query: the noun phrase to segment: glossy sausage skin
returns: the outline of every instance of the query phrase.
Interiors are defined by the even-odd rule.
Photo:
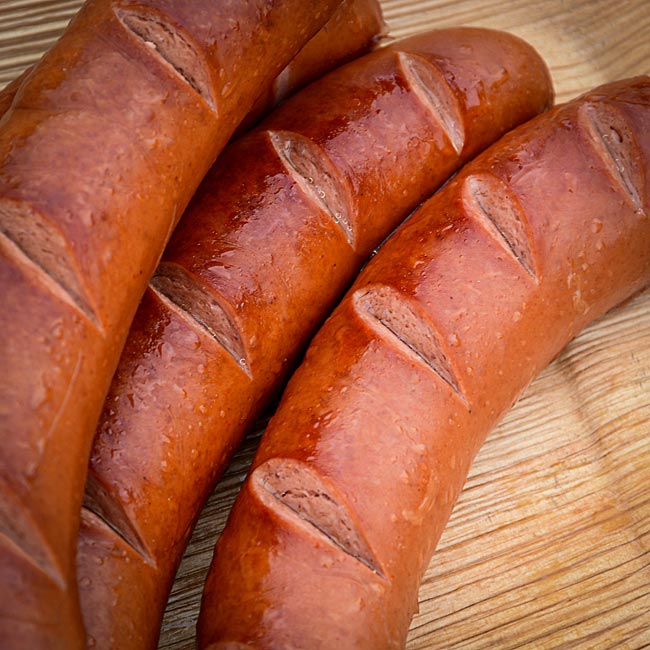
[[[468,159],[509,128],[548,107],[552,100],[550,77],[540,57],[520,39],[499,32],[471,29],[432,31],[381,49],[336,70],[290,99],[258,128],[228,147],[203,183],[169,245],[137,315],[102,415],[91,459],[79,553],[79,583],[88,632],[98,644],[112,645],[116,630],[144,631],[152,639],[179,561],[202,504],[238,442],[293,367],[306,342],[346,288],[366,257],[419,202]],[[473,88],[483,89],[480,103]]]
[[[75,563],[77,538],[88,457],[97,420],[135,310],[171,232],[200,181],[258,95],[260,84],[269,83],[330,17],[339,1],[327,0],[308,6],[300,0],[232,1],[225,16],[218,0],[128,2],[119,0],[90,0],[74,19],[62,37],[25,78],[0,123],[0,288],[4,301],[0,316],[0,585],[0,638],[3,648],[74,648],[85,644],[76,592]]]
[[[329,71],[369,51],[383,36],[386,28],[378,0],[343,0],[340,6],[325,25],[305,46],[258,99],[250,112],[237,130],[236,134],[241,134],[257,122],[273,107],[304,86]]]
[[[249,476],[218,542],[205,589],[199,625],[199,647],[210,650],[303,648],[307,650],[403,648],[417,601],[418,585],[466,477],[470,464],[486,435],[534,377],[587,323],[650,283],[650,77],[640,77],[603,86],[514,130],[468,165],[448,185],[412,215],[364,269],[338,308],[315,337],[266,431]]]
[[[370,50],[383,35],[386,28],[378,0],[343,0],[320,31],[313,36],[276,78],[269,82],[247,115],[236,129],[235,135],[242,133],[263,117],[271,108],[308,83],[336,67]],[[18,77],[6,85],[0,92],[0,117],[8,110],[16,93],[34,66],[30,66]]]
[[[137,540],[129,537],[120,526],[128,523],[118,518],[117,527],[131,544],[106,529],[106,524],[90,510],[83,508],[78,553],[82,611],[89,645],[98,650],[103,648],[128,649],[155,648],[160,631],[160,624],[177,565],[188,539],[195,516],[202,502],[205,491],[200,474],[192,479],[197,491],[185,497],[193,501],[176,512],[167,512],[168,517],[162,524],[170,548],[157,556],[154,571],[145,563],[150,559]],[[238,130],[242,130],[291,91],[340,63],[371,48],[384,26],[377,0],[346,0],[335,12],[332,17],[287,66],[256,104]],[[123,356],[132,362],[123,361],[117,373],[109,399],[115,391],[132,396],[132,381],[121,384],[122,377],[134,370],[134,360],[145,365],[149,352],[139,348],[140,324],[160,325],[170,306],[156,306],[162,313],[151,314],[151,303],[160,300],[154,290],[146,291]],[[224,166],[231,165],[234,172],[244,176],[259,152],[246,156],[225,156]],[[203,464],[214,463],[213,474],[222,470],[235,440],[224,440],[222,450],[217,445],[218,458],[204,457]],[[158,342],[167,351],[175,335],[187,336],[187,330],[170,334],[171,326],[163,337],[158,333]],[[213,366],[225,361],[208,343],[204,360]],[[219,386],[212,380],[207,386],[218,395],[217,406],[226,402]],[[145,431],[152,435],[151,446],[157,445],[160,433],[150,424]],[[115,583],[130,577],[132,571],[136,572],[116,598]],[[183,413],[183,408],[174,404],[174,395],[164,395],[169,398],[176,418]],[[203,194],[213,194],[218,180],[206,184]],[[221,194],[237,193],[238,188],[231,183]],[[224,428],[233,428],[238,437],[241,426],[230,422]],[[192,456],[204,453],[202,449],[186,450]],[[170,370],[176,375],[179,361],[175,359]],[[229,391],[228,400],[238,400],[237,392]],[[198,221],[189,217],[191,222],[186,230],[193,230]],[[116,515],[102,512],[115,525]],[[158,401],[149,412],[155,414],[161,405]],[[228,377],[228,371],[217,374],[222,380]],[[155,454],[144,459],[155,463]],[[210,218],[218,217],[215,210],[210,211]],[[160,367],[155,367],[162,377],[166,376]],[[178,435],[184,433],[174,427],[173,434]],[[153,422],[158,426],[160,417],[154,417]],[[190,379],[185,386],[189,391],[192,384]],[[190,426],[197,415],[189,417]],[[103,561],[100,568],[97,561],[100,557]],[[146,518],[149,527],[155,525]],[[199,428],[203,423],[199,414]]]

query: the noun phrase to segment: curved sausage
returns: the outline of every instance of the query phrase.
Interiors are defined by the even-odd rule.
[[[386,28],[378,0],[343,0],[327,22],[305,45],[275,79],[266,86],[247,115],[236,129],[235,135],[240,134],[249,128],[274,106],[305,85],[330,70],[364,53],[373,47],[384,34]],[[8,110],[16,93],[34,67],[30,66],[0,91],[0,117]]]
[[[0,636],[4,648],[74,648],[84,645],[75,581],[76,544],[88,457],[97,420],[129,326],[143,292],[173,227],[206,172],[258,95],[260,84],[269,83],[326,21],[340,2],[325,0],[310,6],[299,0],[261,0],[230,3],[227,15],[218,0],[170,1],[89,0],[61,38],[26,77],[0,124],[0,285],[2,292],[0,363],[0,583],[4,586],[0,607]]]
[[[466,477],[470,464],[486,435],[534,377],[587,323],[650,283],[650,76],[605,85],[516,129],[465,167],[441,192],[425,203],[373,258],[312,343],[266,431],[250,472],[216,548],[205,589],[198,629],[200,648],[264,650],[294,647],[322,650],[343,646],[358,649],[403,648],[417,601],[418,585]]]
[[[364,260],[401,219],[469,158],[509,128],[548,107],[553,97],[548,71],[538,55],[521,40],[503,33],[476,29],[432,31],[383,48],[328,75],[289,100],[257,129],[228,147],[204,182],[169,245],[141,305],[101,417],[91,459],[79,553],[79,582],[87,630],[96,644],[124,648],[130,635],[137,647],[153,643],[171,583],[200,508],[239,440],[290,372],[309,337],[335,303]],[[482,102],[476,102],[476,84],[483,88]]]
[[[320,31],[312,38],[259,98],[250,112],[238,128],[236,134],[241,134],[253,125],[274,106],[278,104],[307,84],[333,69],[360,56],[373,47],[385,33],[386,28],[378,0],[343,0],[340,6]]]

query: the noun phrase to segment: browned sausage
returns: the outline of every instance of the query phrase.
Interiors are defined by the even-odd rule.
[[[26,77],[0,124],[0,285],[2,293],[0,364],[0,585],[0,638],[3,648],[74,648],[85,644],[76,593],[75,556],[87,462],[96,423],[131,320],[170,233],[200,181],[259,93],[328,19],[340,1],[264,0],[229,2],[225,13],[219,0],[169,1],[89,0],[63,36]]]
[[[7,84],[0,92],[0,121],[8,110],[12,103],[16,93],[27,77],[32,68],[30,67],[15,79]]]
[[[218,544],[206,585],[199,624],[199,647],[213,650],[302,648],[306,650],[403,648],[410,620],[417,606],[417,586],[465,480],[471,461],[486,435],[532,379],[588,322],[650,283],[650,77],[640,77],[599,88],[516,129],[466,167],[446,188],[420,208],[370,262],[310,347],[265,434],[249,475]]]
[[[267,87],[258,98],[249,113],[237,128],[236,133],[242,133],[259,119],[275,105],[303,86],[337,66],[362,54],[375,45],[384,33],[385,25],[378,0],[343,0],[320,31],[314,35],[274,80]],[[0,117],[8,110],[17,91],[33,68],[32,65],[0,91]]]
[[[338,66],[359,56],[369,50],[384,34],[386,28],[378,0],[343,0],[341,5],[321,30],[312,38],[259,98],[251,111],[236,131],[242,133],[256,122],[275,105],[279,103],[308,83]]]
[[[513,125],[546,108],[552,100],[551,80],[543,62],[529,46],[511,35],[487,30],[460,29],[431,32],[405,40],[342,67],[293,97],[257,129],[228,148],[205,181],[171,241],[137,315],[102,416],[92,455],[79,551],[79,579],[87,630],[98,645],[124,648],[129,635],[139,648],[155,639],[169,587],[201,505],[237,442],[292,368],[307,339],[339,297],[362,262],[401,219],[460,165]]]

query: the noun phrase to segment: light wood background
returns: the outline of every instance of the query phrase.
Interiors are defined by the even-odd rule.
[[[650,292],[646,292],[590,326],[534,383],[482,448],[420,590],[420,612],[413,621],[407,649],[614,648],[650,648]],[[534,3],[527,0],[383,0],[383,7],[392,37],[401,37],[429,28],[459,24],[481,25],[510,30],[532,43],[549,62],[560,102],[603,82],[650,71],[650,0],[542,0]],[[187,650],[194,647],[194,630],[202,584],[215,543],[258,440],[259,432],[249,437],[207,505],[184,559],[168,605],[159,648]],[[51,44],[80,5],[80,0],[0,0],[0,85],[16,76]]]

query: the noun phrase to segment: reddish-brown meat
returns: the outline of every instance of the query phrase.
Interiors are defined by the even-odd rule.
[[[464,482],[473,457],[489,431],[531,380],[585,324],[650,283],[650,77],[642,77],[603,86],[516,129],[463,169],[453,181],[415,213],[370,262],[311,345],[264,436],[254,464],[216,548],[205,590],[199,626],[199,648],[274,650],[297,647],[306,650],[403,648],[417,601],[418,584]]]
[[[0,284],[4,307],[0,313],[0,574],[0,644],[5,648],[71,648],[85,646],[76,594],[75,563],[78,527],[89,452],[96,423],[132,317],[169,236],[196,187],[260,92],[329,18],[340,1],[264,0],[229,2],[227,13],[219,0],[168,1],[89,0],[62,37],[25,78],[0,124]]]
[[[274,106],[284,100],[306,84],[338,66],[363,54],[376,44],[383,35],[386,28],[378,0],[343,0],[340,6],[321,30],[312,38],[259,98],[253,108],[236,131],[240,134],[249,128]]]
[[[469,28],[426,33],[379,50],[332,73],[291,99],[257,129],[228,148],[208,176],[171,241],[137,315],[102,416],[92,455],[79,554],[80,587],[88,632],[98,644],[124,648],[129,637],[141,648],[155,638],[170,585],[201,505],[240,438],[292,367],[308,338],[339,297],[363,261],[400,220],[466,160],[511,127],[549,106],[553,94],[547,69],[537,54],[518,38],[498,32]]]
[[[249,113],[237,127],[236,134],[241,134],[258,120],[275,105],[300,88],[330,70],[364,53],[373,47],[384,33],[385,25],[378,0],[343,0],[327,22],[305,45],[275,79],[266,80],[266,86],[260,91],[261,86],[256,90],[261,93]],[[0,91],[0,117],[8,110],[17,91],[34,67],[32,65]]]

